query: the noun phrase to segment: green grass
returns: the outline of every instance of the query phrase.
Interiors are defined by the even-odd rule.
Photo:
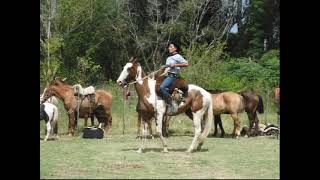
[[[214,138],[210,137],[206,139],[201,151],[190,154],[183,152],[190,146],[193,136],[193,130],[192,121],[188,119],[184,114],[173,118],[170,124],[170,129],[175,133],[167,139],[169,153],[161,153],[161,143],[158,138],[147,140],[145,153],[139,154],[135,152],[140,142],[135,139],[136,133],[136,125],[137,113],[135,113],[135,100],[130,100],[125,106],[121,100],[115,98],[113,106],[113,126],[110,134],[106,135],[104,139],[99,140],[93,139],[81,139],[82,132],[78,131],[77,137],[70,137],[63,135],[67,130],[67,118],[65,110],[59,105],[60,114],[59,119],[59,130],[60,140],[44,142],[40,139],[40,174],[41,178],[139,178],[212,178],[216,179],[225,178],[279,178],[279,140],[272,137],[258,137],[246,138],[242,137],[238,140],[230,138]],[[232,133],[233,122],[228,115],[222,115],[222,120],[226,133]],[[267,117],[268,122],[276,123],[277,121],[274,111],[273,111],[258,116],[263,123]],[[240,115],[241,125],[247,125],[248,121],[245,113]],[[44,123],[40,122],[40,136],[44,138]],[[122,118],[124,117],[126,127],[123,135]],[[154,122],[153,124],[153,130],[155,130]],[[83,119],[80,126],[83,126]]]

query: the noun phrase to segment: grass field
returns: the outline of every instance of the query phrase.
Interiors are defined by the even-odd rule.
[[[184,114],[173,118],[170,124],[170,128],[173,133],[167,140],[169,153],[161,153],[161,143],[158,138],[147,140],[145,153],[139,154],[135,152],[139,142],[135,139],[136,135],[136,123],[137,115],[135,112],[135,101],[130,101],[126,104],[116,98],[113,107],[113,126],[111,132],[101,140],[81,138],[81,127],[76,137],[69,137],[64,135],[67,131],[67,121],[66,112],[60,104],[59,108],[60,112],[59,121],[59,130],[60,140],[44,142],[40,139],[40,174],[41,178],[139,178],[211,178],[215,179],[226,178],[273,178],[279,179],[279,140],[272,137],[258,137],[234,139],[230,138],[216,138],[210,137],[206,139],[201,151],[190,154],[183,152],[190,146],[193,136],[193,132],[192,121],[188,119]],[[276,116],[272,109],[265,109],[267,113],[259,115],[260,121],[264,122],[267,118],[267,122],[276,123]],[[228,115],[222,115],[222,120],[226,133],[232,133],[233,122]],[[240,114],[241,125],[248,125],[246,114]],[[44,123],[40,122],[40,137],[44,138]],[[124,136],[123,133],[123,117],[125,122]]]

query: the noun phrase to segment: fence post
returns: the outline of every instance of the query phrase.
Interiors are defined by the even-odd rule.
[[[126,88],[123,88],[123,107],[122,120],[123,124],[122,133],[124,136],[125,128],[125,107],[128,100],[128,95],[129,95],[128,91],[128,87],[124,87]]]

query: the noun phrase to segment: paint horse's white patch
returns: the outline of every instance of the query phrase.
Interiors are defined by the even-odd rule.
[[[141,80],[142,78],[142,69],[140,65],[139,65],[137,69],[137,74],[136,79],[141,86],[143,84],[143,80]]]
[[[148,86],[150,91],[150,95],[145,97],[147,99],[148,103],[150,103],[153,107],[155,111],[157,108],[157,112],[159,109],[161,112],[165,112],[166,105],[164,100],[159,97],[156,93],[155,88],[156,84],[156,80],[152,78],[148,78]]]
[[[192,90],[198,90],[203,96],[203,104],[201,105],[206,106],[204,105],[210,103],[211,99],[211,94],[202,88],[198,86],[193,84],[189,84],[188,87],[188,92]]]
[[[120,75],[118,79],[117,78],[117,82],[123,82],[128,76],[129,75],[128,68],[130,68],[134,65],[133,64],[129,62],[130,63],[128,63],[124,66],[123,70]]]

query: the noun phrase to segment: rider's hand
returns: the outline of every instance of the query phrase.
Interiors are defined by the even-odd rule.
[[[167,65],[163,65],[162,67],[161,65],[161,70],[165,70],[163,69],[167,68]]]

